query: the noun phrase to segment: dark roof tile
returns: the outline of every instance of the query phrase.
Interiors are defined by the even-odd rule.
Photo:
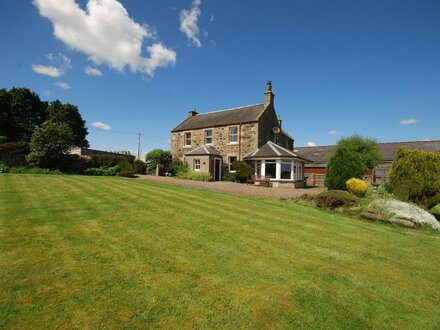
[[[257,121],[260,115],[265,108],[264,104],[257,104],[255,105],[251,105],[230,109],[200,114],[187,118],[171,131],[174,132],[220,126],[230,125]]]

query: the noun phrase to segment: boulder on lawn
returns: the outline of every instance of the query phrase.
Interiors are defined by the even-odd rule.
[[[387,221],[386,217],[382,214],[380,210],[373,208],[367,208],[366,210],[361,213],[361,217],[362,217],[369,220],[380,221],[385,222]]]
[[[389,223],[390,221],[391,223],[406,227],[413,227],[416,225],[413,222],[407,219],[397,217],[393,217],[389,219]]]

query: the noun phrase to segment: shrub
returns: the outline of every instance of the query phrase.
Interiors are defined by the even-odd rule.
[[[0,161],[6,165],[11,166],[27,166],[26,156],[30,151],[29,142],[10,142],[6,143],[0,144]]]
[[[116,166],[105,168],[107,167],[95,168],[89,168],[85,170],[85,174],[87,175],[102,176],[113,176],[117,174],[120,169],[120,168],[117,164]]]
[[[236,179],[236,174],[235,172],[231,172],[230,173],[228,164],[223,164],[222,173],[222,178],[224,181],[235,182],[236,182],[237,178]]]
[[[429,208],[436,204],[436,199],[435,195],[440,191],[440,153],[436,152],[430,152],[419,150],[413,150],[406,148],[399,148],[397,152],[396,158],[392,165],[389,176],[389,188],[398,199],[412,201]]]
[[[12,167],[9,169],[9,173],[22,174],[51,174],[58,175],[63,174],[58,170],[52,170],[43,168],[33,167],[17,166],[19,167]]]
[[[192,171],[188,171],[186,172],[179,172],[177,176],[178,178],[183,179],[198,181],[203,181],[207,182],[208,181],[212,181],[213,178],[211,174],[206,172],[198,172]]]
[[[90,158],[86,157],[82,157],[78,155],[73,155],[67,154],[64,158],[60,164],[59,168],[62,172],[66,173],[75,174],[84,174],[87,168],[91,167],[92,165],[92,161]]]
[[[367,207],[372,208],[379,209],[383,214],[389,218],[396,217],[408,220],[421,225],[427,225],[431,226],[435,230],[440,230],[440,225],[433,215],[419,207],[415,205],[397,200],[383,199],[379,199],[370,203]]]
[[[134,177],[135,175],[134,167],[131,164],[127,163],[127,164],[121,166],[120,170],[116,173],[117,176],[126,177]]]
[[[431,209],[430,211],[439,221],[440,219],[440,203],[438,204]]]
[[[127,158],[122,155],[115,155],[97,154],[93,154],[89,156],[92,160],[92,166],[95,167],[112,167],[118,165],[129,164]]]
[[[140,174],[142,175],[146,174],[146,163],[140,160],[135,160],[133,164],[134,170],[134,171],[136,174]]]
[[[346,190],[346,181],[352,177],[361,178],[367,169],[375,166],[381,161],[381,156],[375,140],[356,135],[339,140],[335,150],[328,163],[325,180],[325,185],[328,189],[335,190]]]
[[[326,191],[319,194],[314,198],[318,207],[331,209],[346,206],[350,206],[354,205],[356,201],[356,197],[346,191],[334,190]]]
[[[362,197],[367,193],[368,188],[367,184],[363,180],[356,178],[350,178],[346,183],[347,190],[351,193],[357,196]]]
[[[10,167],[2,163],[0,163],[0,173],[8,173],[10,171]]]
[[[235,171],[235,180],[238,182],[246,182],[247,178],[254,172],[254,168],[247,163],[243,161],[235,161],[232,163],[232,167]]]
[[[156,169],[158,165],[161,166],[162,170],[166,172],[170,163],[172,160],[171,152],[159,149],[154,149],[146,154],[147,172],[147,174],[155,174]]]
[[[169,164],[168,169],[168,173],[172,175],[173,176],[178,176],[179,173],[189,172],[189,168],[188,164],[176,159]]]

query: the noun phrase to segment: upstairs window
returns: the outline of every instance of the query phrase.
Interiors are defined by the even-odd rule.
[[[229,143],[237,143],[238,141],[238,131],[237,127],[230,127],[229,130]]]
[[[205,144],[212,144],[212,131],[210,128],[209,130],[205,130]]]
[[[185,132],[184,135],[184,146],[191,146],[191,132]]]
[[[200,171],[200,159],[194,159],[193,162],[193,170],[196,171]]]

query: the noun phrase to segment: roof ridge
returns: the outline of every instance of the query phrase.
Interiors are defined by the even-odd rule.
[[[421,140],[417,140],[415,141],[407,141],[389,142],[378,142],[378,145],[389,144],[400,144],[417,143],[423,143],[436,142],[440,142],[440,140],[433,140],[425,141]],[[336,147],[336,144],[332,145],[312,146],[308,146],[296,147],[299,148],[319,148],[332,147]]]
[[[215,113],[229,111],[238,110],[243,108],[255,106],[260,105],[265,105],[262,103],[258,103],[256,104],[252,104],[238,107],[225,109],[212,111],[198,114],[197,116],[203,116],[203,115]]]

